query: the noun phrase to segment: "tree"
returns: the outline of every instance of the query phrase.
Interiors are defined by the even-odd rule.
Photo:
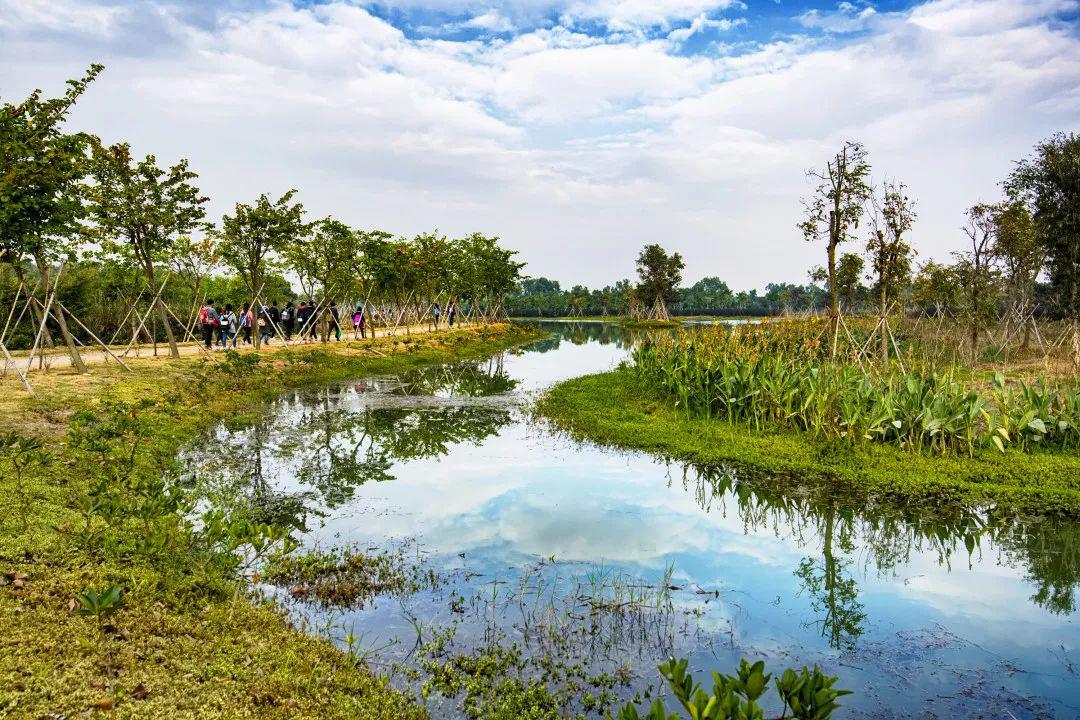
[[[1032,208],[1038,236],[1047,256],[1051,284],[1059,313],[1071,323],[1074,363],[1080,367],[1080,134],[1059,132],[1035,146],[1033,156],[1019,162],[1005,185],[1012,196],[1026,200]]]
[[[903,184],[886,182],[883,186],[882,198],[871,195],[872,208],[870,232],[867,243],[867,249],[875,279],[875,289],[878,296],[880,329],[879,352],[883,363],[888,363],[889,351],[887,317],[890,308],[909,279],[911,271],[911,259],[914,252],[904,239],[917,217],[913,202],[908,198]]]
[[[188,168],[188,161],[184,158],[166,171],[158,167],[154,155],[149,155],[136,163],[128,145],[123,143],[106,147],[94,142],[92,169],[94,183],[87,189],[90,214],[96,224],[91,234],[107,252],[114,252],[133,261],[145,274],[151,293],[157,293],[156,266],[170,260],[179,240],[201,225],[206,213],[204,205],[208,200],[191,181],[199,176]],[[155,295],[154,305],[166,334],[172,356],[178,359],[179,353],[166,304]]]
[[[853,253],[844,253],[839,258],[836,271],[836,282],[838,294],[844,310],[850,313],[856,308],[862,289],[861,281],[865,262],[860,255]]]
[[[644,247],[637,259],[637,272],[639,280],[634,292],[637,300],[643,308],[651,308],[645,312],[656,319],[668,319],[667,304],[674,302],[678,299],[677,288],[682,279],[682,270],[686,267],[680,253],[669,254],[659,244],[649,244]]]
[[[233,216],[223,216],[220,232],[220,252],[223,260],[243,277],[255,302],[261,293],[268,271],[276,265],[279,255],[287,246],[305,233],[308,229],[303,220],[303,204],[291,202],[298,191],[292,189],[273,202],[263,193],[253,206],[237,202]],[[253,332],[256,350],[260,345],[259,334]]]
[[[858,227],[864,204],[872,192],[867,182],[870,171],[866,150],[859,142],[847,141],[822,170],[812,169],[807,171],[807,176],[819,182],[811,197],[802,201],[807,218],[799,226],[806,241],[826,241],[828,282],[832,328],[831,355],[836,356],[840,313],[836,255],[838,246],[848,240],[851,232]]]
[[[355,279],[353,270],[359,253],[359,243],[357,235],[348,225],[332,218],[328,217],[312,224],[309,232],[302,232],[282,247],[281,254],[286,263],[299,277],[303,292],[313,298],[320,293],[324,304],[333,295],[340,297],[352,290]],[[327,341],[329,328],[324,328],[323,341]]]
[[[47,295],[53,291],[50,264],[59,258],[73,256],[73,249],[68,245],[70,238],[77,237],[85,210],[81,193],[81,183],[87,172],[86,152],[92,138],[84,133],[66,134],[60,129],[75,103],[104,67],[94,64],[81,79],[67,81],[68,88],[62,97],[43,99],[41,90],[36,90],[24,101],[16,105],[5,103],[0,111],[0,258],[12,266],[21,281],[25,281],[22,264],[28,256],[34,259]],[[54,315],[72,360],[73,366],[85,373],[86,369],[59,307]],[[44,327],[45,306],[39,310],[32,304],[32,311]]]
[[[978,337],[992,307],[988,296],[993,289],[992,244],[994,236],[996,208],[992,205],[981,203],[973,206],[966,211],[967,221],[962,228],[971,243],[971,250],[957,253],[956,272],[966,296],[969,319],[969,337],[973,362],[978,356]]]
[[[1031,324],[1028,319],[1032,309],[1036,281],[1045,264],[1044,248],[1040,242],[1033,217],[1025,204],[1019,199],[996,206],[994,216],[994,241],[992,252],[994,256],[1004,267],[1007,298],[1012,309],[1020,318],[1024,328],[1022,348],[1026,349],[1029,345]]]
[[[957,305],[959,292],[958,288],[959,282],[954,267],[928,260],[919,270],[913,282],[911,295],[912,301],[924,309],[933,308],[935,315],[940,315]]]

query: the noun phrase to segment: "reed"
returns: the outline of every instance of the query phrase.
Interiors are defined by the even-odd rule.
[[[1000,372],[980,386],[962,379],[971,377],[970,369],[956,366],[937,367],[908,353],[906,366],[872,367],[859,356],[856,336],[849,356],[829,359],[821,320],[780,321],[730,328],[714,327],[686,330],[642,344],[632,354],[640,378],[671,396],[688,417],[701,416],[748,424],[758,429],[782,425],[821,437],[854,443],[868,441],[892,444],[916,452],[973,454],[983,448],[1029,452],[1042,448],[1060,451],[1080,448],[1080,385],[1076,378],[1053,381],[1008,382]]]

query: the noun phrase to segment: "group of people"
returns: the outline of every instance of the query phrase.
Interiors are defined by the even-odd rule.
[[[199,319],[206,349],[213,349],[216,343],[221,349],[236,348],[239,343],[253,345],[254,332],[258,332],[261,344],[270,344],[273,338],[282,337],[288,342],[294,337],[308,342],[317,340],[320,327],[319,306],[310,301],[301,301],[297,307],[289,300],[281,310],[274,301],[270,306],[262,305],[256,310],[251,304],[244,304],[236,311],[230,303],[220,307],[211,298],[200,309]],[[336,341],[341,340],[343,333],[340,309],[334,301],[325,307],[323,318],[329,335]],[[368,312],[363,303],[357,303],[351,317],[354,340],[367,338]],[[449,327],[454,327],[456,316],[456,305],[452,303],[447,306],[446,315]],[[434,325],[438,328],[443,313],[437,302],[432,309]]]

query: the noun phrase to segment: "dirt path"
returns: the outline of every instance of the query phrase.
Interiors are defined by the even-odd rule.
[[[110,346],[111,350],[123,360],[138,358],[145,359],[168,360],[170,356],[168,344],[159,344],[155,351],[153,346],[147,345],[132,346],[125,355],[125,346]],[[31,369],[31,373],[71,367],[71,358],[63,347],[51,348],[45,355],[36,354]],[[369,330],[368,337],[404,336],[430,333],[434,331],[428,324]],[[79,350],[85,364],[115,363],[114,359],[98,346],[88,346]],[[207,354],[201,343],[187,342],[177,345],[181,357]],[[25,373],[29,355],[28,351],[14,351],[10,353]],[[321,341],[299,341],[294,337],[288,347],[308,347],[320,345]],[[280,339],[273,338],[269,346],[265,346],[261,351],[273,352],[285,346]],[[0,356],[0,373],[14,372],[14,368],[7,359]],[[253,348],[240,342],[235,349],[242,352],[254,352]],[[352,341],[352,331],[342,333],[342,341]],[[454,329],[470,326],[475,323],[455,323]],[[215,339],[215,348],[208,354],[218,354],[221,350]],[[446,325],[441,325],[439,330],[447,330]],[[335,342],[332,338],[329,343]]]

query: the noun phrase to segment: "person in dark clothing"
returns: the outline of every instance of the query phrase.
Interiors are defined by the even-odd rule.
[[[329,307],[327,319],[330,324],[330,330],[333,331],[335,337],[335,341],[340,341],[341,338],[340,313],[336,303],[332,301]]]
[[[448,327],[453,328],[455,322],[456,314],[456,303],[451,302],[448,307],[447,311],[448,319]]]
[[[296,321],[296,310],[290,300],[281,312],[280,319],[286,341],[291,341]]]
[[[309,300],[308,305],[309,310],[307,328],[307,334],[310,340],[315,341],[318,339],[318,333],[320,322],[318,314],[319,309],[313,300]]]
[[[297,332],[299,339],[303,340],[307,336],[309,319],[311,315],[311,309],[305,301],[302,301],[296,313]]]
[[[206,303],[200,310],[200,321],[202,329],[204,343],[207,350],[213,349],[214,331],[219,325],[219,315],[216,309],[214,300],[210,299]]]

